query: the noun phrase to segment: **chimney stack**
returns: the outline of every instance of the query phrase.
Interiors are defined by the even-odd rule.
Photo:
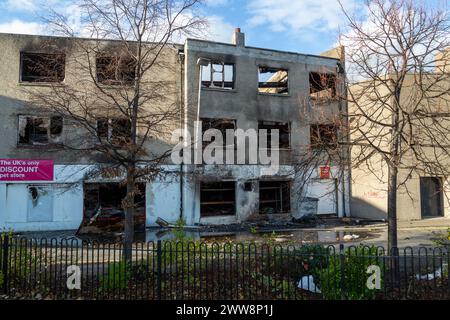
[[[241,32],[241,30],[240,28],[236,28],[234,33],[232,37],[232,44],[236,45],[237,46],[244,47],[245,45],[245,34]]]

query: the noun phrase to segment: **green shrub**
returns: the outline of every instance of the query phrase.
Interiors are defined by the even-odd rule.
[[[107,290],[124,289],[128,287],[129,282],[131,278],[131,273],[130,264],[124,260],[119,262],[114,262],[109,264],[106,274],[100,278],[100,282],[102,290]]]
[[[341,288],[341,258],[339,254],[330,255],[326,268],[319,270],[315,270],[314,278],[320,289],[325,299],[339,299],[343,297],[354,300],[363,300],[374,299],[379,292],[376,288],[372,290],[367,288],[367,281],[369,274],[367,274],[367,268],[372,265],[381,266],[381,261],[378,257],[378,250],[375,246],[369,247],[360,246],[345,250],[344,255],[344,264],[343,268],[344,274],[343,288]],[[383,279],[381,279],[381,287],[383,287]]]

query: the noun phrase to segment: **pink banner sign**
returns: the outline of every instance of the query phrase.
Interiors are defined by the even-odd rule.
[[[54,160],[43,160],[21,159],[0,159],[0,181],[52,181],[54,177]]]

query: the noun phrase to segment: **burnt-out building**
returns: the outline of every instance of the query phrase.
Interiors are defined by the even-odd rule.
[[[169,157],[160,164],[168,175],[140,182],[135,220],[143,227],[155,225],[159,217],[173,224],[182,217],[188,225],[237,223],[252,219],[288,219],[302,214],[302,199],[306,197],[318,198],[318,214],[349,216],[348,175],[340,175],[341,164],[325,161],[312,167],[307,181],[297,181],[294,168],[301,149],[312,148],[320,137],[330,140],[330,148],[335,148],[333,132],[338,133],[331,120],[347,107],[342,98],[344,87],[340,81],[344,62],[342,50],[332,50],[322,55],[313,55],[250,47],[245,44],[245,35],[237,29],[230,44],[188,38],[184,44],[172,44],[167,46],[162,56],[169,68],[152,73],[150,83],[161,78],[170,89],[165,96],[167,105],[179,107],[178,117],[163,125],[167,132],[152,138],[144,147],[154,154],[168,153],[176,144],[171,135],[176,128],[194,137],[194,122],[202,121],[201,130],[214,129],[226,136],[228,130],[266,130],[268,146],[276,139],[279,164],[274,172],[265,170],[266,165],[252,162],[246,153],[243,160],[225,164],[191,163],[176,163]],[[4,53],[0,57],[0,113],[2,138],[0,142],[0,159],[52,160],[54,164],[52,177],[44,181],[20,181],[12,179],[0,179],[0,227],[24,231],[78,229],[81,224],[89,225],[102,214],[102,224],[114,223],[123,216],[121,199],[125,191],[120,179],[103,176],[94,177],[86,174],[94,167],[102,164],[104,160],[95,154],[81,154],[59,146],[80,135],[79,129],[59,114],[46,113],[29,100],[28,90],[50,90],[52,82],[69,86],[85,76],[73,61],[80,52],[75,43],[91,40],[8,34],[0,34],[0,46]],[[98,84],[106,88],[133,79],[133,63],[126,59],[115,61],[112,55],[98,55],[90,60],[96,67]],[[95,122],[95,136],[119,145],[124,143],[130,123],[117,116],[99,114]],[[223,144],[224,151],[235,150],[238,138],[234,137]],[[114,41],[104,41],[105,53],[114,49]],[[121,67],[112,72],[108,67],[113,61]],[[257,149],[270,148],[259,143],[249,146]],[[42,42],[51,43],[43,51]],[[305,184],[306,188],[299,189],[298,184]],[[156,107],[150,104],[144,108]]]

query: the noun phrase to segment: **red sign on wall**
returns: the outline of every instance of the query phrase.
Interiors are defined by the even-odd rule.
[[[52,181],[54,177],[54,160],[43,160],[21,159],[0,159],[0,181]]]
[[[320,168],[319,166],[320,172],[320,179],[330,179],[331,177],[331,170],[330,166],[321,166]]]

